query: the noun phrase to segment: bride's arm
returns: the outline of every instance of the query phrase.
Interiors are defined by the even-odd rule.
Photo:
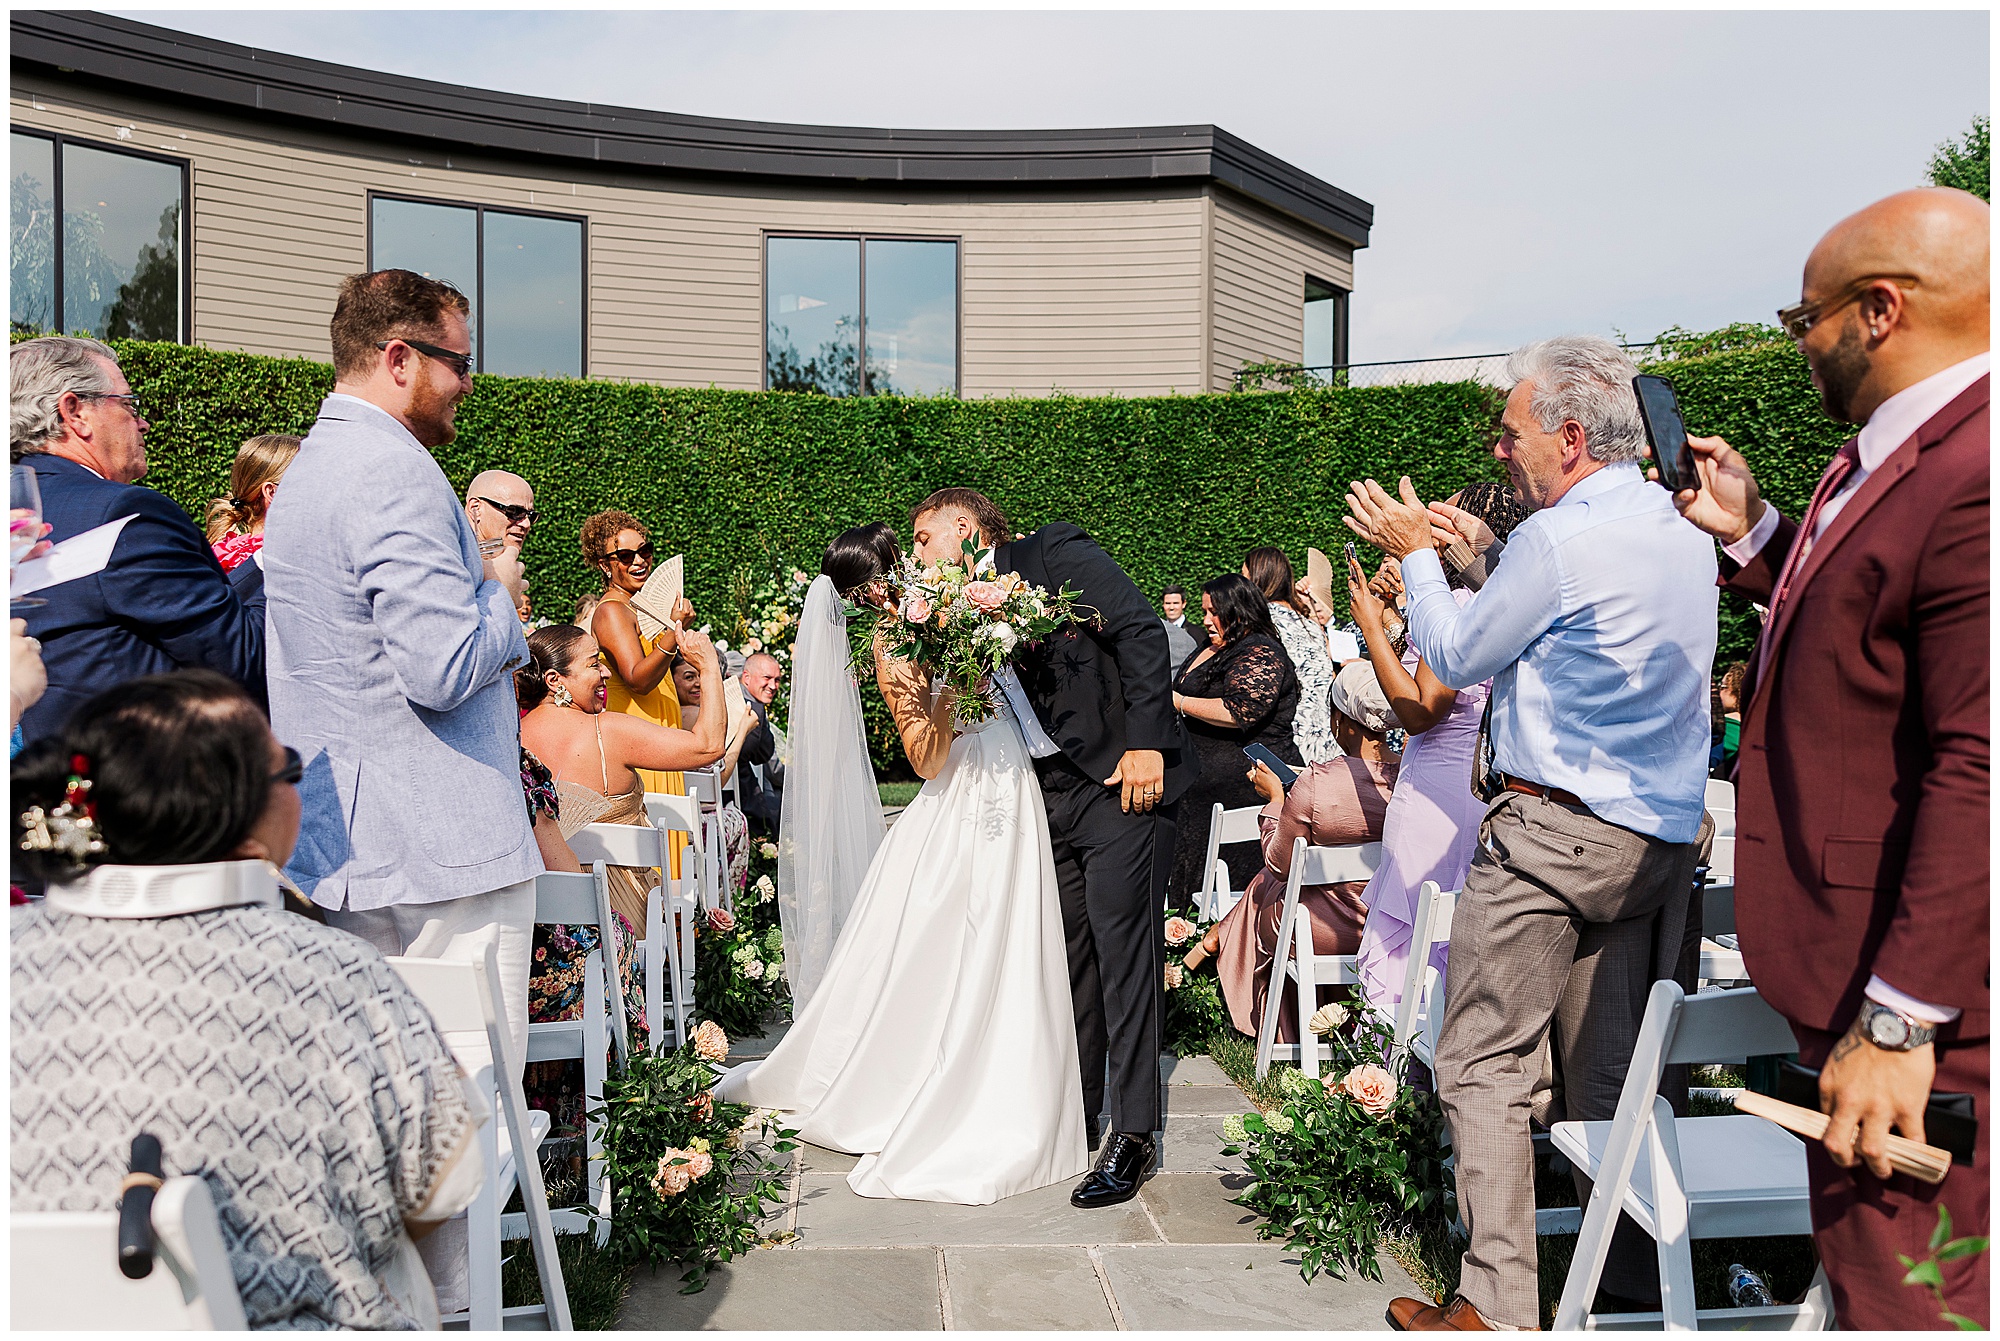
[[[954,737],[953,696],[949,690],[932,695],[928,678],[915,664],[885,656],[878,644],[875,652],[877,683],[892,714],[907,757],[918,776],[926,780],[934,779],[943,769]]]

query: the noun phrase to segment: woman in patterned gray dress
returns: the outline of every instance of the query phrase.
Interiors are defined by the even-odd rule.
[[[1330,698],[1335,672],[1322,625],[1313,617],[1312,607],[1296,583],[1293,567],[1283,551],[1272,546],[1250,550],[1240,572],[1266,597],[1273,626],[1299,681],[1299,700],[1292,731],[1299,754],[1308,766],[1329,761],[1341,754],[1332,729]]]
[[[468,1205],[480,1186],[477,1121],[461,1089],[457,1065],[427,1012],[373,946],[286,908],[275,881],[299,834],[301,758],[275,740],[265,718],[237,684],[203,669],[128,681],[84,704],[68,727],[22,754],[11,770],[17,868],[49,883],[45,901],[13,912],[10,929],[11,1208],[15,1213],[108,1212],[117,1206],[133,1137],[144,1131],[160,1139],[164,1173],[202,1177],[215,1203],[225,1247],[251,1329],[406,1329],[438,1326],[438,1304],[414,1243]]]

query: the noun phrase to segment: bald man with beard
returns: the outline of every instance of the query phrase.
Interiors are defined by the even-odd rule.
[[[1830,464],[1803,519],[1785,518],[1761,499],[1749,462],[1719,438],[1692,438],[1700,486],[1675,497],[1682,514],[1724,543],[1723,584],[1771,610],[1749,669],[1738,770],[1737,925],[1750,974],[1763,995],[1793,1023],[1803,1065],[1820,1068],[1819,1099],[1832,1120],[1823,1142],[1807,1144],[1815,1236],[1844,1329],[1942,1327],[1923,1291],[1903,1285],[1899,1255],[1922,1260],[1942,1207],[1961,1236],[1988,1233],[1989,1035],[1989,206],[1970,194],[1936,187],[1895,194],[1836,224],[1806,260],[1800,303],[1779,316],[1805,356],[1828,415],[1861,428]],[[1933,1093],[1974,1095],[1979,1125],[1973,1157],[1933,1187],[1893,1172],[1885,1159],[1888,1130],[1923,1141],[1925,1106]],[[1983,1252],[1941,1265],[1949,1310],[1988,1325],[1988,1258]]]

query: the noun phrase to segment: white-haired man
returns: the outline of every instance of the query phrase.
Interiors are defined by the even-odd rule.
[[[1441,1308],[1413,1298],[1394,1301],[1389,1320],[1401,1330],[1478,1330],[1540,1327],[1530,1110],[1544,1039],[1551,1043],[1563,1080],[1563,1117],[1599,1121],[1613,1116],[1652,980],[1672,976],[1684,929],[1702,819],[1709,731],[1709,677],[1716,639],[1716,556],[1710,539],[1680,517],[1668,493],[1642,476],[1645,439],[1631,382],[1637,370],[1621,349],[1600,337],[1561,337],[1516,351],[1496,456],[1535,515],[1512,530],[1505,560],[1468,605],[1458,607],[1434,551],[1433,523],[1404,478],[1399,503],[1371,480],[1352,486],[1349,526],[1402,562],[1411,645],[1444,683],[1461,689],[1492,677],[1493,802],[1453,922],[1448,994],[1435,1065],[1439,1095],[1454,1134],[1458,1204],[1470,1234],[1457,1298]],[[1658,1295],[1650,1255],[1628,1225],[1603,1281],[1612,1308]]]
[[[482,555],[488,557],[508,549],[518,555],[538,514],[534,506],[534,492],[528,481],[514,473],[498,469],[479,472],[468,484],[464,509],[477,537]],[[523,578],[517,612],[524,624],[532,617],[527,580]]]

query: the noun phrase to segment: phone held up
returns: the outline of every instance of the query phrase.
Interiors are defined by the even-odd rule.
[[[1281,760],[1264,745],[1253,743],[1243,748],[1244,755],[1256,763],[1261,763],[1275,775],[1284,789],[1289,791],[1297,779],[1297,772]]]
[[[1356,547],[1352,540],[1344,542],[1344,556],[1350,566],[1350,571],[1357,567],[1359,563]]]
[[[1698,487],[1691,450],[1673,386],[1667,379],[1651,374],[1641,374],[1634,378],[1634,390],[1660,484],[1672,493]]]

